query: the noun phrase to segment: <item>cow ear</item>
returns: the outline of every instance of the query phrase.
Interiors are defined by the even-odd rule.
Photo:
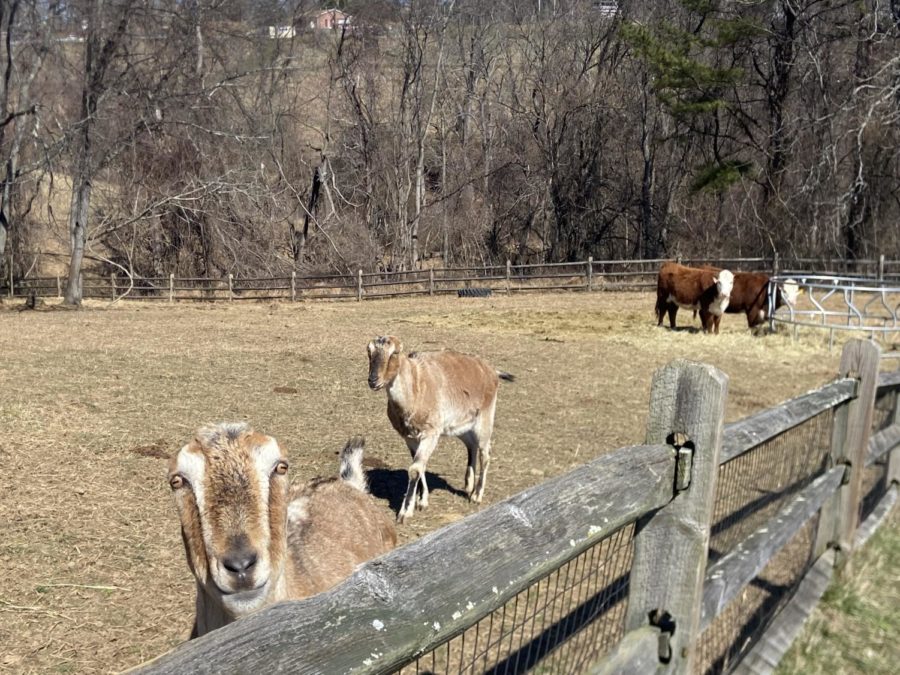
[[[716,284],[720,283],[719,282],[719,278],[718,275],[715,275],[713,278],[713,282]]]

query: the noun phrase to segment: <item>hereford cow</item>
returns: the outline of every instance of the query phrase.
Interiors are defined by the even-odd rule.
[[[767,319],[769,274],[754,272],[735,272],[734,277],[734,282],[729,303],[726,309],[726,313],[743,313],[747,316],[748,327],[752,329],[764,323]],[[796,303],[799,293],[799,287],[795,281],[787,280],[783,284],[779,284],[775,291],[775,310],[786,304],[792,305]],[[711,266],[703,268],[717,274],[719,269]]]
[[[731,271],[689,268],[673,262],[666,262],[660,269],[658,276],[658,290],[656,308],[658,325],[662,325],[664,315],[668,312],[671,329],[676,327],[676,316],[679,307],[688,308],[699,311],[704,332],[718,334],[721,315],[728,306],[734,277]]]

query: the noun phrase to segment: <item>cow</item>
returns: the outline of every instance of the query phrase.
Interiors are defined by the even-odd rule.
[[[735,275],[730,304],[726,311],[730,313],[744,313],[747,319],[748,327],[752,329],[762,324],[767,320],[769,275],[764,273],[748,272],[739,272]],[[775,288],[774,306],[773,311],[786,304],[792,305],[796,302],[799,292],[799,288],[796,282],[789,280]]]
[[[663,263],[659,271],[658,278],[656,312],[659,326],[662,325],[664,315],[668,313],[671,329],[676,328],[676,317],[679,306],[699,311],[704,332],[718,334],[721,316],[728,306],[733,284],[733,274],[728,270],[715,270],[691,268],[672,262]]]
[[[725,312],[735,314],[742,313],[746,315],[749,329],[753,329],[767,321],[769,274],[757,272],[736,272],[729,302]],[[786,304],[795,305],[800,292],[798,284],[792,280],[787,280],[775,288],[775,306],[773,311]],[[703,268],[715,273],[720,272],[718,268],[708,266]]]

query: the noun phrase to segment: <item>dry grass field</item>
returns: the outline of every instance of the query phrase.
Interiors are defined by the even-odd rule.
[[[6,356],[0,365],[0,565],[0,671],[19,672],[116,672],[171,649],[189,635],[194,584],[184,561],[177,520],[165,478],[166,456],[187,441],[195,427],[213,420],[247,420],[257,429],[275,436],[289,453],[295,481],[335,473],[338,450],[349,435],[365,434],[374,490],[386,509],[398,507],[410,456],[385,417],[385,395],[367,389],[365,345],[374,334],[401,336],[408,350],[450,347],[482,355],[519,378],[500,391],[493,458],[485,496],[486,506],[614,448],[642,441],[652,370],[676,357],[712,362],[730,375],[727,417],[731,421],[831,380],[840,354],[820,339],[793,341],[785,335],[751,337],[742,316],[727,316],[719,337],[656,328],[650,293],[533,295],[482,299],[433,298],[350,303],[154,305],[130,303],[68,311],[47,307],[39,311],[0,310],[0,347]],[[444,439],[430,462],[431,507],[400,529],[404,542],[463,517],[475,510],[460,494],[466,453],[459,442]],[[680,313],[681,324],[690,325],[689,313]]]

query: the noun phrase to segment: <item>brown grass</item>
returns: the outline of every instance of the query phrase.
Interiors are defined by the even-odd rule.
[[[493,461],[484,500],[488,505],[610,450],[642,441],[652,370],[674,358],[684,357],[716,364],[730,376],[727,415],[730,421],[830,380],[839,358],[821,343],[793,342],[786,336],[750,337],[742,317],[726,317],[720,337],[656,328],[651,294],[554,294],[476,299],[430,298],[352,303],[173,305],[97,305],[85,311],[0,312],[0,344],[6,357],[2,363],[0,462],[0,561],[6,570],[0,581],[0,669],[12,672],[108,672],[126,668],[167,650],[187,638],[192,614],[193,583],[183,558],[177,521],[164,478],[166,454],[183,444],[199,424],[219,420],[244,420],[279,439],[291,457],[296,481],[336,471],[336,453],[348,436],[365,433],[377,496],[397,507],[409,454],[386,420],[384,396],[367,389],[365,345],[374,334],[396,333],[410,349],[452,347],[482,355],[519,378],[500,390]],[[461,488],[466,455],[461,444],[445,439],[429,463],[433,491],[430,509],[400,529],[406,542],[476,510],[454,491]]]

